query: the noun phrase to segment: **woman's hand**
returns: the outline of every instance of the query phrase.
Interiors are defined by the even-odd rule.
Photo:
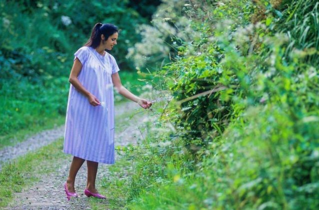
[[[96,106],[100,105],[100,103],[98,99],[92,94],[89,94],[88,98],[89,102],[92,106]]]
[[[151,107],[152,106],[152,102],[150,102],[144,99],[139,98],[138,97],[137,102],[142,108],[147,109]]]

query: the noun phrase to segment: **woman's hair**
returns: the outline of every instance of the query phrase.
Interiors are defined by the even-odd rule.
[[[105,37],[105,39],[106,41],[109,37],[110,36],[117,32],[118,32],[118,28],[115,25],[109,24],[96,23],[92,30],[92,31],[91,35],[89,39],[85,44],[85,46],[88,46],[93,48],[97,48],[99,45],[101,41],[101,35],[102,33]]]

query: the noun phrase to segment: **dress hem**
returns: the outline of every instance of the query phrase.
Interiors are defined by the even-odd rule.
[[[111,165],[115,164],[115,161],[112,162],[102,161],[99,160],[99,161],[91,159],[92,158],[82,157],[84,156],[74,154],[70,152],[64,151],[63,151],[64,153],[72,155],[72,156],[80,158],[86,160],[95,162],[100,163]]]

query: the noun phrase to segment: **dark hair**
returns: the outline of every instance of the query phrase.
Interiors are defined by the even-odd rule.
[[[109,24],[96,23],[92,30],[92,31],[91,35],[89,39],[85,44],[85,46],[88,46],[93,48],[97,48],[99,45],[101,41],[101,35],[102,33],[105,37],[105,39],[106,41],[109,37],[110,36],[117,32],[118,32],[118,28],[115,25]]]

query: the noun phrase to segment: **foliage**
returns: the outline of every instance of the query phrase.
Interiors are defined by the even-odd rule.
[[[167,109],[169,116],[168,120],[175,121],[176,128],[183,137],[188,148],[196,152],[214,138],[222,133],[232,117],[237,115],[241,108],[241,105],[234,106],[232,102],[231,96],[236,94],[240,95],[238,87],[239,83],[239,79],[237,73],[240,64],[236,65],[229,69],[223,68],[222,63],[226,51],[230,48],[228,39],[223,39],[220,29],[226,25],[231,34],[239,21],[233,21],[229,18],[230,14],[241,14],[240,10],[250,11],[251,3],[242,0],[241,7],[235,7],[231,13],[223,4],[211,14],[210,8],[210,4],[207,2],[193,8],[188,5],[184,5],[185,8],[184,15],[190,18],[187,30],[189,34],[188,39],[181,36],[182,32],[177,36],[180,40],[180,46],[175,46],[179,54],[174,58],[175,62],[166,66],[162,71],[158,72],[156,76],[161,77],[165,75],[167,87],[171,90],[174,97],[180,105],[180,109],[175,107],[171,109]],[[242,24],[246,24],[249,20],[247,15],[242,21]],[[215,22],[214,16],[221,20],[214,25],[210,22]],[[222,22],[224,17],[227,21]]]
[[[128,53],[126,57],[134,61],[135,65],[139,67],[146,67],[152,70],[160,68],[157,64],[158,62],[162,65],[167,62],[167,56],[177,51],[172,48],[172,46],[175,42],[174,38],[175,34],[181,33],[179,27],[181,30],[189,24],[189,21],[185,18],[179,19],[183,11],[182,10],[184,4],[189,1],[183,0],[163,0],[161,5],[158,8],[156,12],[153,16],[152,25],[148,25],[144,24],[137,28],[138,33],[141,34],[142,39],[141,42],[136,43],[128,49]],[[189,35],[188,32],[185,36]],[[174,25],[172,24],[174,19]],[[168,14],[170,15],[168,18]]]
[[[29,70],[28,64],[23,65],[19,60],[26,60],[33,66],[32,71],[35,75],[46,76],[46,75],[55,76],[68,75],[68,71],[65,71],[65,66],[70,66],[72,62],[72,53],[87,41],[92,28],[96,22],[107,22],[116,24],[120,30],[120,37],[118,46],[114,50],[114,54],[121,68],[126,70],[135,69],[132,63],[123,56],[127,54],[127,47],[139,40],[139,35],[135,32],[135,28],[140,24],[147,24],[147,20],[132,8],[127,6],[134,3],[127,0],[123,1],[94,1],[90,4],[76,1],[68,1],[67,3],[63,1],[29,1],[21,0],[7,2],[3,1],[0,2],[0,11],[2,15],[1,27],[5,29],[0,36],[2,43],[1,50],[5,60],[9,60],[6,65],[10,65],[4,70],[9,71],[6,75],[10,74],[12,70],[16,70],[17,64],[20,70],[16,73],[28,74]],[[138,9],[142,13],[148,10],[148,7]],[[149,7],[156,8],[156,3],[149,4]],[[81,10],[81,15],[78,14]],[[68,11],[66,15],[65,11]]]
[[[161,0],[151,0],[153,1],[147,0],[130,0],[128,4],[128,7],[133,9],[137,11],[141,16],[147,18],[147,20],[151,21],[153,15],[156,11],[158,6],[161,4]]]
[[[155,77],[166,78],[156,87],[170,90],[174,99],[164,105],[164,112],[160,114],[161,120],[158,126],[163,129],[167,123],[173,123],[176,130],[166,133],[161,129],[161,136],[152,136],[140,146],[126,153],[133,160],[132,179],[127,181],[130,186],[127,208],[134,209],[318,209],[319,173],[318,162],[319,135],[316,131],[319,122],[318,71],[318,64],[316,60],[318,53],[316,24],[318,11],[316,1],[234,1],[191,1],[191,5],[183,5],[190,10],[182,15],[188,15],[190,33],[196,34],[190,40],[176,36],[174,40],[180,38],[176,45],[178,52],[174,60],[160,71],[154,73]],[[215,124],[209,124],[211,118]],[[178,20],[183,18],[172,16]]]
[[[18,130],[25,129],[33,126],[42,125],[46,125],[46,123],[49,119],[54,118],[58,115],[65,115],[65,106],[67,98],[68,87],[69,85],[67,79],[61,78],[62,79],[55,78],[57,79],[51,79],[49,84],[43,86],[30,84],[25,80],[20,81],[19,83],[13,82],[11,83],[7,82],[3,84],[1,91],[1,98],[0,102],[2,109],[1,114],[1,127],[0,132],[1,136],[6,134],[13,133]]]
[[[181,104],[181,109],[173,109],[168,111],[170,116],[168,120],[174,120],[177,127],[181,128],[185,138],[186,144],[188,146],[193,150],[198,150],[198,146],[203,146],[210,140],[216,136],[221,134],[227,124],[232,112],[232,108],[229,101],[229,95],[235,91],[236,83],[230,72],[223,72],[218,68],[216,59],[213,53],[207,56],[204,52],[202,55],[194,56],[189,56],[185,59],[183,58],[163,70],[166,72],[173,72],[173,75],[169,75],[169,87],[173,93],[174,98]],[[224,85],[229,85],[230,89],[225,90],[226,86]],[[225,81],[225,73],[229,79]],[[180,69],[180,71],[173,71],[176,69]],[[207,95],[212,95],[212,97],[207,97]],[[203,139],[203,141],[198,141],[198,139]],[[210,132],[214,129],[214,132]]]
[[[283,12],[281,13],[275,10],[277,16],[274,15],[275,24],[274,25],[274,30],[283,33],[287,34],[289,38],[289,42],[287,43],[286,56],[292,51],[297,50],[303,50],[315,52],[319,49],[319,35],[318,30],[319,6],[319,2],[312,0],[307,1],[294,1],[293,4],[289,5],[287,9],[281,11]],[[319,64],[315,54],[313,52],[312,54],[308,54],[305,61],[313,65],[317,65]]]

